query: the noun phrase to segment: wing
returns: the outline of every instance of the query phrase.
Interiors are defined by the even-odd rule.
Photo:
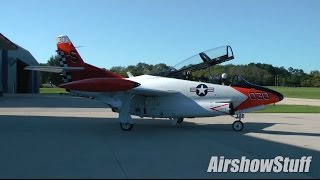
[[[73,71],[77,71],[84,70],[84,67],[67,67],[51,66],[28,66],[23,69],[28,70],[35,71],[46,72],[59,73]]]
[[[150,89],[137,87],[128,91],[114,92],[112,93],[115,93],[111,96],[106,95],[102,96],[100,96],[94,97],[98,100],[106,104],[111,107],[115,107],[117,108],[121,107],[121,101],[120,101],[123,94],[124,93],[128,93],[132,94],[145,96],[149,97],[164,96],[176,93],[179,93],[175,91],[167,91],[154,89]]]
[[[137,88],[133,88],[135,89],[130,90],[130,93],[141,95],[148,96],[162,96],[178,93],[178,91],[168,90],[163,90],[147,88],[139,87]]]

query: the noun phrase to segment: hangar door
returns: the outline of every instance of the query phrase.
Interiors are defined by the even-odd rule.
[[[17,60],[16,72],[17,74],[16,79],[17,77],[16,83],[17,81],[17,86],[16,92],[19,93],[28,93],[31,88],[29,87],[30,85],[31,75],[30,71],[27,71],[23,69],[28,65],[20,60]]]

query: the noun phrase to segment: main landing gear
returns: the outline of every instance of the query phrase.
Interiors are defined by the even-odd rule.
[[[172,121],[172,125],[181,124],[183,122],[184,118],[180,117],[181,118],[168,118]]]
[[[244,125],[241,120],[243,117],[244,119],[244,114],[240,113],[242,114],[237,114],[235,118],[239,120],[236,120],[232,125],[234,131],[242,131],[244,127]]]
[[[120,126],[123,131],[131,131],[134,125],[135,124],[127,123],[120,123]]]
[[[120,108],[118,108],[120,124],[121,129],[125,131],[130,131],[132,130],[134,125],[133,126],[133,121],[131,117],[130,111],[130,107],[131,99],[135,96],[133,95],[127,94],[122,97],[122,103]]]
[[[183,122],[184,118],[177,118],[177,119],[176,123],[179,124]]]

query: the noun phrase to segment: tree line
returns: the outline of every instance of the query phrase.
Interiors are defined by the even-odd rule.
[[[272,86],[276,85],[278,86],[301,87],[320,87],[320,71],[318,70],[311,71],[310,73],[306,73],[301,69],[295,69],[290,66],[287,70],[283,67],[275,67],[269,64],[259,63],[252,63],[245,65],[235,65],[231,64],[225,65],[216,65],[209,68],[192,72],[191,80],[198,81],[205,81],[209,79],[213,79],[220,80],[221,74],[225,73],[228,75],[226,79],[230,81],[234,75],[239,75],[247,80],[252,83],[264,86]],[[163,63],[153,65],[140,62],[136,65],[122,66],[115,66],[110,69],[110,71],[120,75],[127,78],[127,72],[131,72],[132,74],[136,76],[144,74],[148,74],[159,75],[163,72],[169,71],[173,68]],[[41,84],[51,83],[57,85],[63,83],[61,75],[52,73],[42,73]],[[59,61],[57,56],[52,56],[47,63],[41,65],[55,66],[59,66]]]

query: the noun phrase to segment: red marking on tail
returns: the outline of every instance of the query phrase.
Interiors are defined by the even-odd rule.
[[[104,69],[99,68],[89,64],[85,63],[76,49],[70,40],[67,36],[60,36],[57,38],[57,42],[58,54],[59,52],[64,59],[65,57],[63,64],[62,65],[70,67],[84,67],[84,71],[76,71],[70,72],[71,77],[73,82],[74,81],[92,78],[124,78],[121,76],[113,73]]]

